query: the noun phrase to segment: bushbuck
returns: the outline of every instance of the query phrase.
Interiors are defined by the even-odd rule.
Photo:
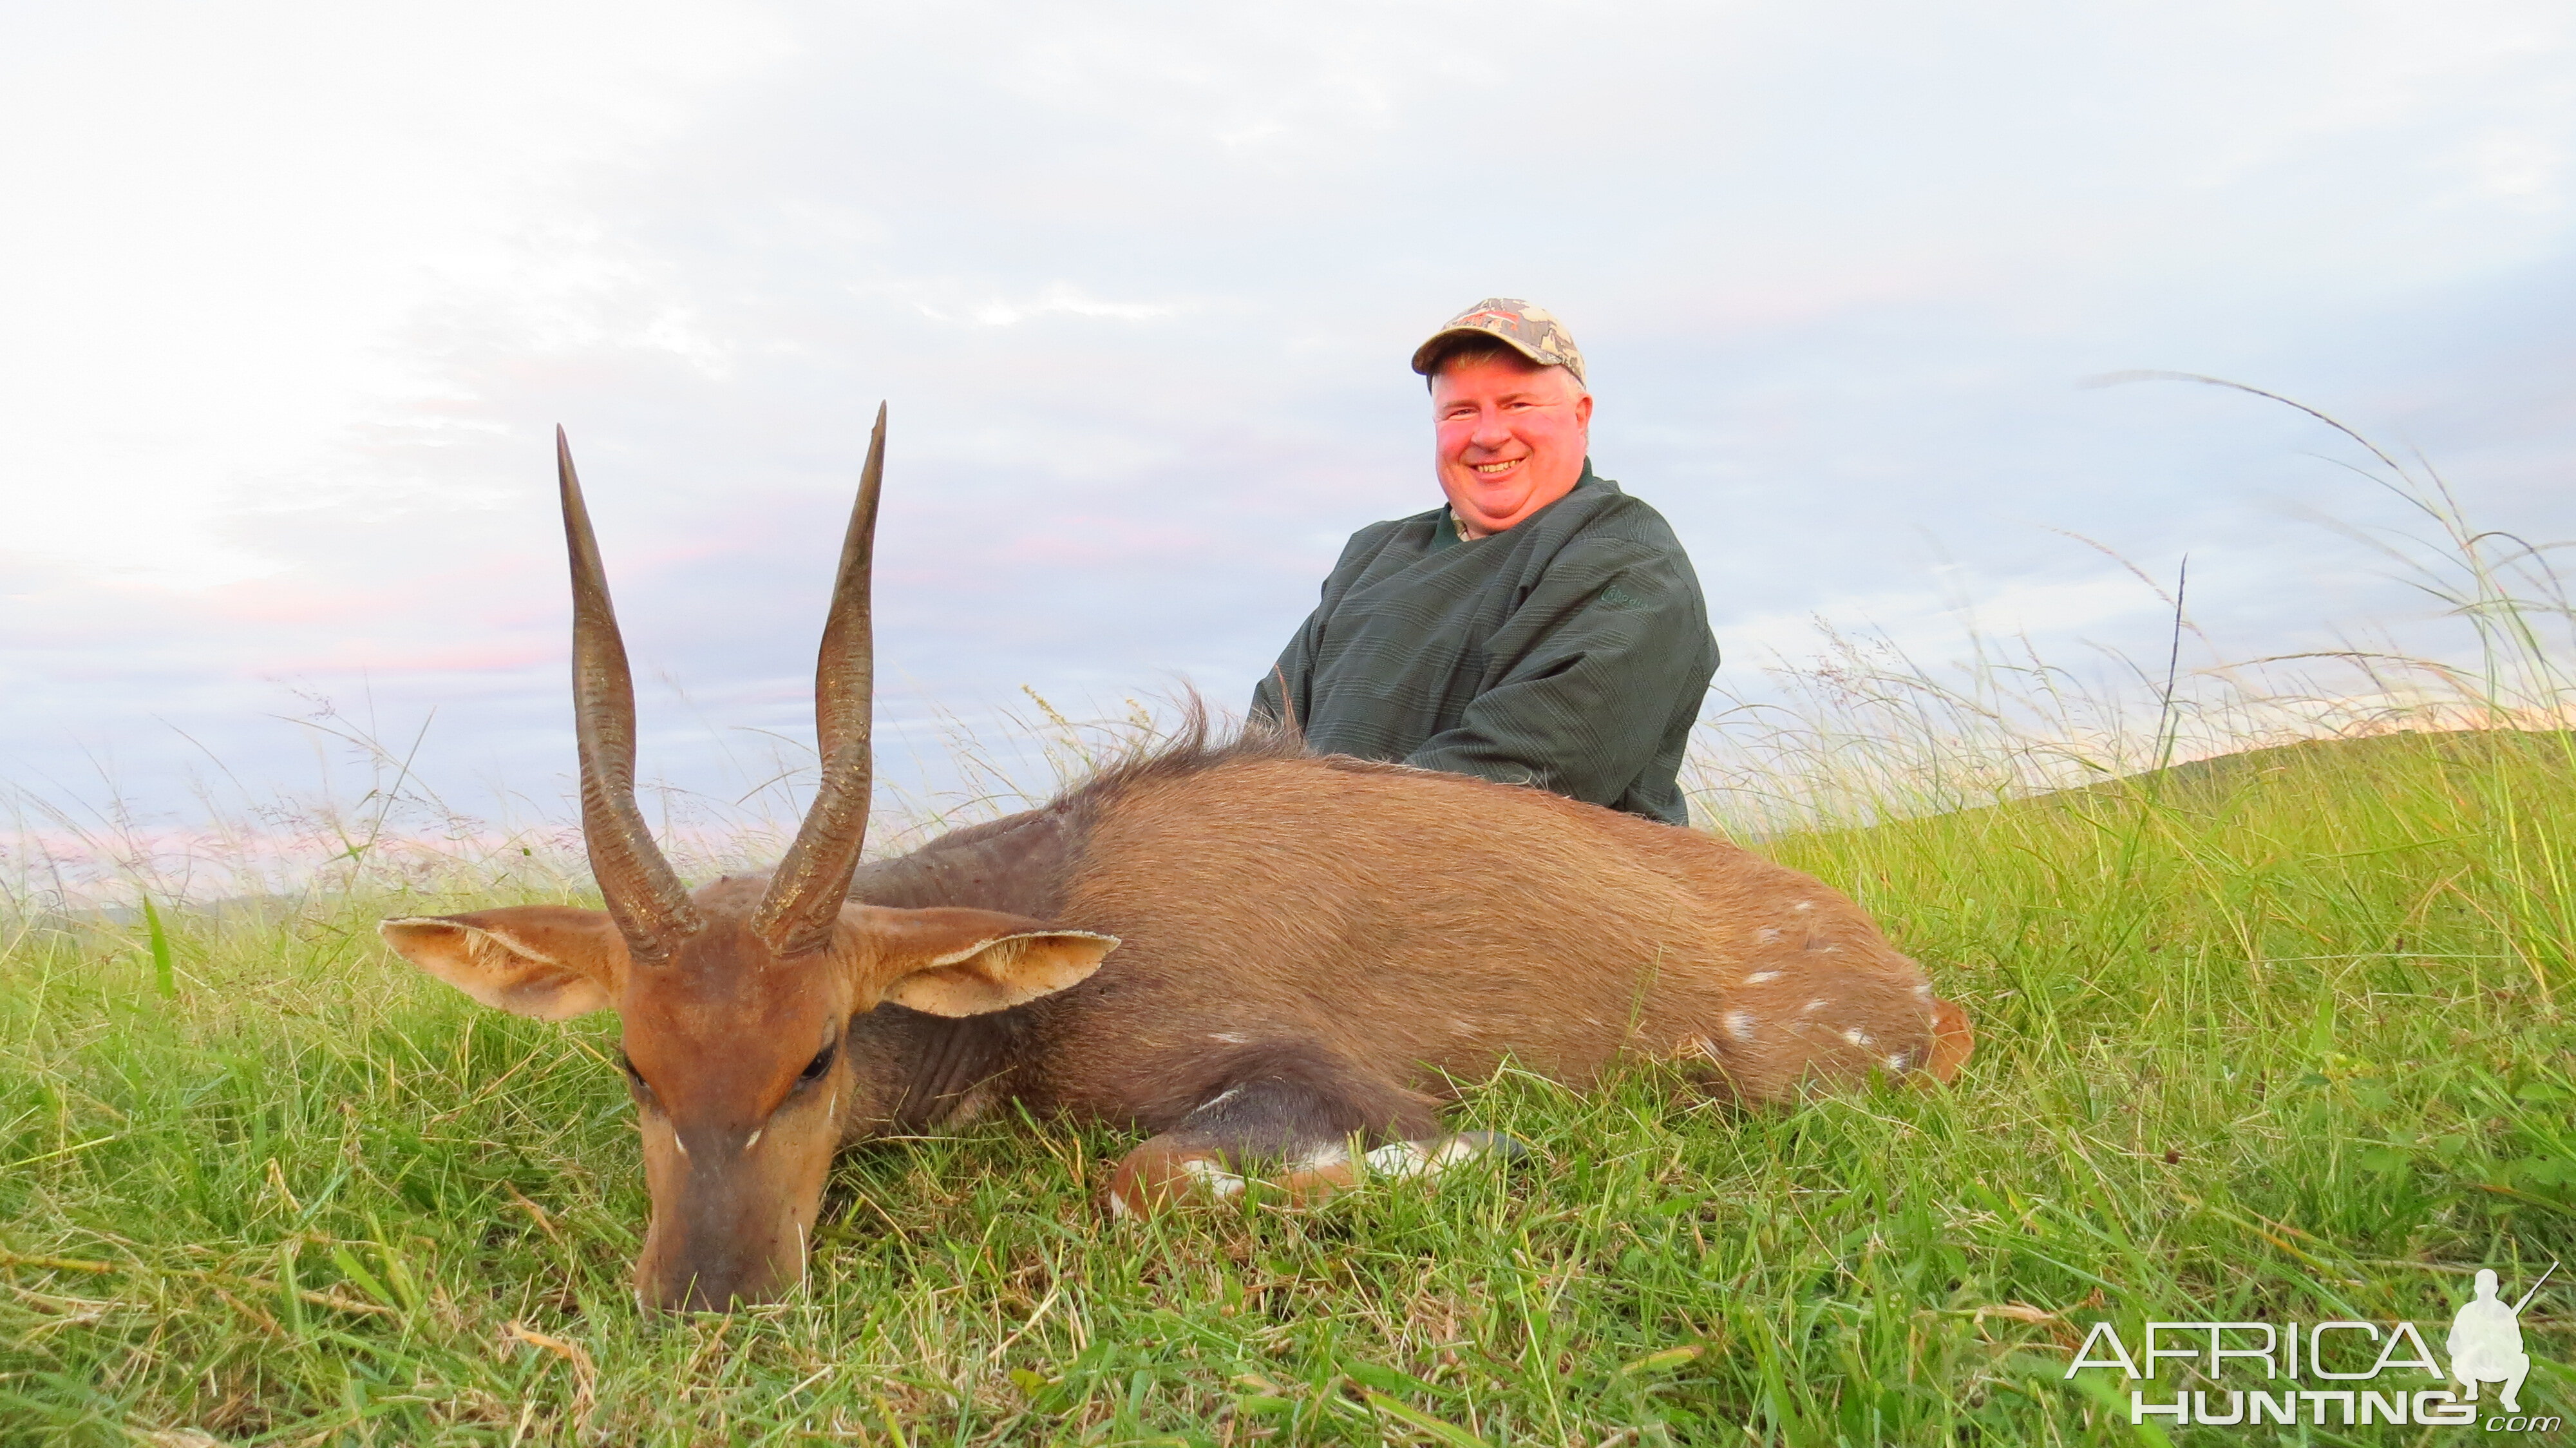
[[[546,1021],[616,1010],[653,1207],[636,1286],[647,1305],[708,1310],[772,1297],[800,1277],[834,1153],[858,1138],[956,1126],[1006,1103],[1150,1132],[1113,1172],[1104,1206],[1115,1217],[1261,1188],[1288,1203],[1313,1202],[1367,1175],[1422,1175],[1512,1142],[1444,1132],[1436,1111],[1457,1083],[1484,1080],[1504,1062],[1582,1086],[1623,1053],[1687,1060],[1712,1089],[1743,1102],[1780,1101],[1808,1082],[1919,1074],[1946,1081],[1971,1049],[1966,1021],[1842,894],[1706,835],[1521,787],[1305,751],[1291,733],[1254,730],[1212,743],[1202,719],[1177,742],[1111,767],[1041,808],[949,834],[906,856],[858,866],[871,790],[870,557],[885,451],[881,407],[844,544],[817,671],[820,783],[810,812],[776,873],[685,888],[651,839],[634,799],[634,704],[627,662],[568,445],[558,430],[559,481],[574,595],[574,688],[585,843],[606,910],[521,906],[382,923],[393,950],[484,1004]]]

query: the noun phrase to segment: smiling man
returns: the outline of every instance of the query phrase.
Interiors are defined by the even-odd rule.
[[[1534,786],[1675,825],[1688,821],[1677,778],[1685,744],[1719,659],[1694,570],[1663,517],[1590,470],[1587,430],[1593,407],[1581,355],[1563,326],[1545,310],[1515,299],[1488,299],[1448,322],[1414,353],[1413,368],[1429,380],[1443,507],[1359,530],[1324,583],[1320,604],[1292,639],[1252,701],[1254,716],[1293,721],[1314,749]]]

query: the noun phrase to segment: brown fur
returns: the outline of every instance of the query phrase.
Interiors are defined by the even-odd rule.
[[[1435,1096],[1453,1080],[1483,1080],[1504,1060],[1582,1086],[1620,1053],[1701,1057],[1730,1092],[1750,1100],[1781,1100],[1812,1074],[1845,1077],[1953,1064],[1934,1053],[1934,1002],[1924,978],[1852,902],[1819,882],[1710,837],[1546,794],[1452,775],[1299,755],[1288,742],[1256,737],[1220,747],[1173,750],[1112,772],[1073,795],[1094,817],[1052,923],[1117,936],[1123,943],[1090,982],[1032,1005],[1035,1046],[1009,1079],[1014,1093],[1036,1104],[1161,1127],[1193,1107],[1232,1047],[1302,1046]]]

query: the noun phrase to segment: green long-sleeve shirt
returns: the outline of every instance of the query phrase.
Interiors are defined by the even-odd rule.
[[[1503,533],[1461,541],[1447,507],[1363,528],[1352,537],[1322,588],[1321,600],[1254,694],[1253,714],[1277,720],[1283,704],[1314,749],[1539,787],[1677,825],[1688,820],[1677,780],[1683,751],[1719,658],[1693,568],[1667,523],[1651,508],[1593,474],[1588,461],[1575,490]]]

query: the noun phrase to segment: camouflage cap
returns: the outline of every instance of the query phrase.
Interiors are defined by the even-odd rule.
[[[1496,337],[1541,366],[1562,366],[1587,385],[1582,355],[1564,325],[1547,310],[1519,299],[1487,298],[1449,320],[1413,353],[1412,367],[1418,374],[1430,375],[1457,339],[1472,336]]]

